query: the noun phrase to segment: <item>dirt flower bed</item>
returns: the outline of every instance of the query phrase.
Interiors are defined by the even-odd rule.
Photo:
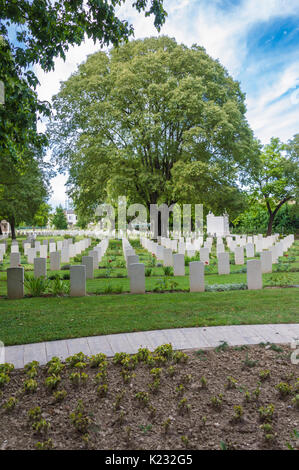
[[[15,370],[7,365],[0,366],[0,449],[138,449],[170,450],[194,449],[285,449],[298,447],[299,415],[299,365],[292,364],[290,357],[292,351],[288,346],[260,345],[249,347],[229,347],[224,343],[215,349],[184,352],[172,350],[171,345],[162,345],[153,353],[141,348],[136,355],[116,354],[114,359],[107,359],[102,353],[88,358],[81,353],[69,358],[62,364],[58,358],[53,358],[45,367],[33,362],[21,370]]]

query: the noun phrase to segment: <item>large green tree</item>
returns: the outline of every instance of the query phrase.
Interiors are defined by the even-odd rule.
[[[272,233],[273,224],[279,210],[288,202],[293,201],[298,201],[299,179],[299,133],[287,144],[283,144],[278,138],[272,138],[270,143],[265,145],[259,156],[259,163],[250,170],[248,181],[249,191],[252,197],[261,204],[266,207],[268,213],[267,236]]]
[[[145,204],[184,202],[202,202],[217,210],[234,207],[236,197],[241,198],[237,183],[254,162],[257,154],[257,145],[245,117],[245,99],[238,82],[234,81],[222,65],[210,57],[202,47],[195,45],[189,48],[168,37],[163,37],[132,41],[108,53],[100,52],[90,56],[67,81],[62,84],[59,94],[54,97],[55,118],[49,128],[53,149],[53,153],[63,170],[69,168],[69,192],[79,214],[92,213],[96,205],[106,200],[115,200],[120,195],[126,195],[131,202],[139,202]]]
[[[67,229],[67,220],[63,209],[61,205],[57,207],[53,215],[52,219],[52,223],[57,230],[62,230]]]
[[[49,191],[47,172],[43,169],[38,160],[32,157],[26,159],[26,165],[23,165],[22,171],[17,175],[13,185],[4,185],[0,187],[0,219],[5,219],[10,223],[12,239],[16,238],[15,228],[22,222],[29,224],[34,224],[36,216],[48,199]],[[28,153],[32,153],[32,151],[27,150]]]
[[[22,174],[24,165],[26,165],[27,149],[30,145],[42,149],[47,142],[45,136],[37,131],[37,121],[40,116],[49,116],[50,110],[49,103],[39,101],[36,91],[38,81],[33,66],[38,65],[46,72],[54,69],[55,57],[64,58],[70,46],[81,44],[86,36],[103,45],[112,44],[116,46],[123,40],[127,40],[134,33],[133,28],[128,22],[117,17],[116,10],[124,0],[62,0],[58,1],[48,0],[0,0],[0,81],[4,83],[5,103],[0,106],[0,187],[17,185],[18,176]],[[163,8],[163,0],[134,0],[133,5],[139,12],[144,11],[146,16],[153,15],[155,25],[158,30],[165,21],[166,13]]]
[[[120,20],[116,15],[116,8],[122,4],[124,0],[63,0],[59,1],[47,0],[0,0],[0,80],[4,82],[5,88],[6,101],[9,105],[12,99],[15,103],[15,107],[19,106],[15,115],[9,114],[6,106],[5,111],[6,120],[0,120],[0,137],[7,139],[6,146],[14,143],[14,132],[20,128],[22,118],[28,120],[36,118],[36,111],[49,113],[48,104],[39,102],[37,96],[33,94],[34,100],[26,108],[18,101],[20,89],[28,95],[26,87],[34,90],[38,83],[38,79],[32,68],[36,63],[45,71],[53,70],[56,56],[64,59],[70,46],[79,45],[83,42],[85,37],[92,38],[94,42],[99,41],[102,46],[112,44],[116,46],[122,41],[127,39],[134,34],[133,27],[125,20]],[[163,7],[163,0],[135,0],[132,5],[140,12],[144,11],[147,16],[154,15],[154,23],[158,30],[165,21],[166,13]],[[31,128],[26,121],[22,127],[24,134],[27,127],[31,132]],[[10,122],[10,133],[8,126]]]

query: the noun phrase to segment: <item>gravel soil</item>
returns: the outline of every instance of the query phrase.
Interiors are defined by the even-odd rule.
[[[115,355],[115,361],[98,356],[96,368],[89,358],[77,357],[63,364],[53,361],[52,365],[58,364],[58,371],[49,370],[49,366],[39,366],[34,364],[22,370],[0,370],[0,449],[94,449],[117,450],[244,449],[249,450],[297,448],[299,427],[299,364],[293,364],[291,360],[292,349],[286,345],[263,344],[247,347],[229,347],[224,343],[216,349],[173,352],[169,346],[148,356],[148,350],[135,356]],[[58,378],[57,388],[50,390],[45,383],[46,378],[52,376],[55,371]],[[24,388],[29,379],[31,384],[36,389],[30,392]],[[76,383],[76,378],[73,374],[81,374],[80,383]],[[65,391],[58,397],[58,391]]]

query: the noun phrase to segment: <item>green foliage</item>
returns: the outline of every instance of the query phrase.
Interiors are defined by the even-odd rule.
[[[45,379],[45,386],[50,390],[56,389],[60,382],[61,382],[61,378],[59,375],[55,375],[53,374]]]
[[[62,280],[58,277],[55,277],[49,285],[49,292],[53,295],[57,297],[57,296],[68,295],[70,292],[70,284]],[[69,277],[69,274],[67,274],[66,277]]]
[[[53,440],[50,438],[45,441],[42,442],[38,441],[35,445],[35,446],[37,449],[38,450],[49,450],[53,449],[54,445]]]
[[[61,402],[66,398],[67,394],[66,390],[56,390],[58,391],[54,391],[53,396],[54,400],[57,402]]]
[[[49,285],[49,281],[48,279],[44,277],[40,277],[36,278],[26,273],[25,272],[24,281],[24,285],[29,295],[33,297],[39,297],[46,293],[48,289]]]
[[[81,362],[85,362],[88,358],[87,357],[84,353],[80,352],[76,354],[67,358],[66,357],[66,362],[69,367],[74,367],[77,363]]]
[[[257,147],[245,116],[245,98],[238,83],[233,80],[219,62],[212,59],[201,46],[194,45],[189,48],[165,36],[132,41],[112,50],[108,53],[99,52],[90,56],[66,82],[62,83],[60,92],[54,98],[55,117],[49,127],[54,156],[61,167],[70,169],[70,193],[79,214],[94,214],[94,200],[116,200],[117,196],[126,194],[129,200],[142,203],[147,207],[152,203],[179,201],[198,202],[198,194],[202,194],[207,209],[222,210],[226,208],[239,209],[243,204],[243,198],[237,184],[240,172],[255,161]]]
[[[10,382],[10,379],[8,375],[2,372],[0,372],[0,388],[5,387],[3,386]]]
[[[269,215],[266,207],[258,202],[249,200],[250,207],[233,221],[235,233],[249,233],[254,234],[267,232],[268,223],[269,219]],[[286,203],[280,208],[275,217],[273,224],[272,230],[277,233],[287,234],[288,233],[296,233],[299,229],[299,205]]]
[[[270,404],[264,407],[263,406],[258,409],[259,415],[260,415],[260,419],[264,422],[270,422],[272,421],[275,409],[274,405],[272,404]]]
[[[242,283],[238,284],[237,283],[231,284],[227,283],[229,284],[224,284],[206,285],[205,287],[205,291],[210,292],[218,292],[236,290],[245,290],[247,289],[247,285],[246,283]]]
[[[132,36],[134,31],[129,22],[117,17],[115,9],[121,4],[121,0],[105,1],[89,0],[88,5],[82,0],[51,2],[47,0],[34,0],[30,1],[20,0],[0,0],[0,79],[5,85],[5,104],[0,106],[0,191],[16,184],[16,180],[23,174],[24,166],[28,160],[28,153],[34,149],[42,154],[47,142],[46,135],[38,133],[37,124],[39,115],[50,116],[50,103],[39,101],[35,90],[39,82],[34,70],[35,66],[39,66],[45,73],[54,69],[55,58],[59,57],[65,60],[65,55],[70,46],[79,45],[84,41],[85,36],[106,45],[111,43],[115,46]],[[139,12],[144,11],[146,16],[153,15],[155,27],[159,30],[166,18],[162,0],[136,0],[132,6]],[[35,188],[31,187],[33,203],[35,198]],[[11,24],[14,32],[12,40],[10,32]],[[32,216],[41,216],[36,209]],[[19,205],[15,191],[14,203]],[[14,216],[19,215],[16,207]]]
[[[261,204],[266,208],[268,214],[267,231],[267,235],[271,234],[273,227],[273,223],[282,206],[288,202],[298,200],[299,178],[299,168],[298,164],[299,158],[299,153],[296,144],[299,138],[299,135],[295,135],[293,140],[286,145],[280,142],[279,138],[272,138],[270,144],[265,145],[259,157],[259,164],[251,168],[248,174],[247,183],[249,186],[252,200]]]
[[[67,229],[67,220],[63,209],[61,205],[57,207],[52,218],[52,224],[54,225],[55,229],[60,230]]]
[[[78,432],[83,434],[86,433],[91,422],[90,418],[85,414],[84,406],[82,400],[79,400],[75,409],[70,415],[70,418],[73,425]]]
[[[28,393],[32,393],[36,392],[38,385],[35,379],[29,379],[25,381],[23,387],[25,392]]]
[[[10,397],[7,401],[3,403],[2,408],[7,412],[11,412],[15,407],[18,402],[18,399],[14,397]]]
[[[275,388],[279,393],[280,397],[283,398],[291,394],[292,394],[293,390],[292,386],[285,382],[281,382],[275,386]]]

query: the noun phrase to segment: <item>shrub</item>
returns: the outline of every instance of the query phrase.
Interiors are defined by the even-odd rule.
[[[224,284],[206,285],[205,287],[205,291],[210,292],[230,291],[233,290],[246,290],[247,288],[247,284],[243,283],[239,283],[241,284]]]
[[[166,266],[164,268],[163,266],[164,275],[167,276],[171,276],[173,275],[173,271],[172,267]]]
[[[27,290],[29,295],[33,297],[39,297],[47,291],[49,286],[49,281],[46,277],[41,277],[35,278],[27,274],[25,274],[24,285]]]
[[[67,283],[59,278],[56,278],[50,283],[49,288],[49,292],[55,296],[59,296],[67,294],[69,294],[70,290],[70,285],[71,284]]]
[[[145,275],[146,277],[150,277],[152,273],[152,268],[146,268],[145,271]]]

